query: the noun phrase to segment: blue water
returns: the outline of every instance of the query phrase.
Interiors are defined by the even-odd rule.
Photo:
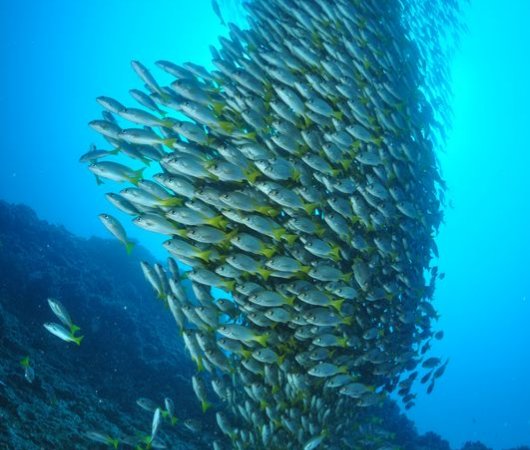
[[[467,14],[468,33],[463,36],[461,47],[452,64],[454,121],[445,150],[441,155],[443,172],[449,186],[446,218],[439,237],[440,267],[447,277],[439,283],[434,302],[441,314],[440,325],[447,336],[433,351],[451,358],[449,368],[430,396],[421,394],[416,407],[407,413],[422,431],[435,430],[457,447],[467,440],[479,440],[496,449],[530,443],[530,262],[530,189],[529,185],[530,75],[530,2],[526,0],[480,0],[469,7]],[[104,198],[105,187],[96,187],[93,176],[76,160],[97,137],[86,124],[101,112],[94,97],[105,94],[130,103],[128,89],[141,86],[129,63],[134,58],[152,67],[155,60],[190,61],[209,66],[209,45],[217,42],[217,36],[226,32],[210,8],[210,0],[127,0],[19,2],[0,1],[1,112],[0,197],[9,201],[28,203],[47,221],[63,224],[75,234],[108,236],[96,214],[112,210]],[[157,238],[130,226],[129,233],[162,257]]]

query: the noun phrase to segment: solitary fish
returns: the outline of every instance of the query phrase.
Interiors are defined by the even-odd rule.
[[[44,326],[50,333],[56,336],[65,341],[69,342],[73,342],[80,346],[83,336],[74,336],[74,334],[60,325],[55,323],[45,323]]]
[[[129,240],[129,239],[124,228],[118,220],[114,217],[110,215],[106,214],[101,214],[98,216],[107,229],[121,242],[124,244],[128,255],[130,254],[135,245],[135,243]]]

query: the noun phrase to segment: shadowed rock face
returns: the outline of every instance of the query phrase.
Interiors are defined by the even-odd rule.
[[[63,228],[38,220],[34,212],[26,206],[12,206],[0,201],[0,382],[0,445],[9,444],[7,448],[25,450],[56,448],[87,449],[89,444],[81,432],[95,430],[120,436],[150,429],[151,415],[135,405],[137,397],[147,397],[162,403],[164,395],[183,401],[179,413],[184,417],[198,417],[199,411],[191,401],[189,379],[192,369],[184,356],[178,335],[162,304],[156,302],[139,269],[138,257],[150,260],[151,256],[141,247],[129,258],[117,242],[97,238],[85,239],[74,236]],[[47,297],[57,298],[65,305],[85,336],[80,347],[59,340],[43,329],[43,323],[56,320],[46,302]],[[32,385],[24,379],[24,371],[19,362],[28,355],[36,375]],[[174,429],[170,431],[172,438],[178,436]]]
[[[105,109],[103,118],[90,123],[115,149],[88,167],[97,177],[136,185],[122,190],[112,203],[134,217],[136,225],[171,237],[163,246],[180,262],[193,268],[186,273],[195,295],[186,295],[176,265],[164,272],[144,264],[145,275],[170,308],[194,360],[207,371],[194,379],[194,391],[205,409],[208,405],[210,381],[223,405],[216,414],[217,423],[234,448],[308,448],[342,446],[393,445],[391,437],[369,427],[367,408],[381,404],[389,392],[397,391],[407,409],[414,405],[413,386],[417,377],[431,391],[446,368],[441,359],[428,354],[437,315],[431,303],[438,270],[430,264],[437,251],[434,238],[442,217],[441,200],[444,184],[439,173],[435,150],[445,125],[445,53],[440,50],[445,28],[458,25],[458,2],[434,2],[430,11],[420,2],[256,0],[247,2],[249,28],[244,31],[231,24],[230,34],[213,53],[213,73],[190,62],[179,66],[163,60],[156,63],[176,79],[168,86],[161,86],[143,64],[133,60],[132,66],[147,88],[140,111],[104,96],[97,99]],[[145,182],[137,165],[150,160],[161,172]],[[131,158],[131,168],[106,158],[117,151]],[[228,292],[224,305],[214,301],[212,287]],[[439,12],[439,23],[428,18],[434,11]]]

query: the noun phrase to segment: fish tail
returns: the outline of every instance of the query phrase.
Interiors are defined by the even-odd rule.
[[[272,230],[273,239],[278,240],[279,240],[283,237],[286,230],[283,228],[282,227]]]
[[[308,204],[304,204],[303,208],[306,212],[307,214],[311,215],[315,209],[319,206],[317,203],[306,203]]]
[[[353,159],[348,160],[344,159],[340,161],[340,165],[342,166],[344,170],[348,170],[350,167],[353,161]]]
[[[81,345],[81,341],[83,340],[84,336],[80,336],[76,337],[75,336],[71,336],[72,339],[78,346]]]
[[[346,317],[345,316],[342,320],[342,323],[349,326],[352,324],[352,317],[350,316]]]
[[[169,128],[173,127],[175,125],[175,121],[174,119],[165,117],[165,118],[160,120],[160,125],[164,127]]]
[[[344,348],[348,347],[348,339],[344,337],[343,338],[339,338],[338,341],[339,345]]]
[[[251,169],[247,171],[245,171],[245,174],[250,184],[254,184],[256,179],[261,175],[261,171],[260,173],[257,169]]]
[[[70,331],[72,334],[72,335],[76,333],[76,332],[80,330],[80,327],[74,324],[71,324],[70,327]]]
[[[160,200],[158,203],[163,206],[167,206],[169,207],[176,206],[180,206],[184,203],[183,202],[182,198],[174,196],[164,199]]]
[[[132,251],[136,244],[137,243],[133,242],[128,241],[125,245],[125,248],[128,255],[130,255]]]
[[[220,215],[206,220],[206,223],[213,226],[224,230],[226,226],[228,223],[226,219],[222,216]]]
[[[199,252],[194,255],[194,256],[199,258],[205,262],[208,262],[212,252],[211,250],[207,250],[205,251]]]
[[[224,288],[230,292],[234,291],[235,285],[235,281],[224,281],[221,283]]]
[[[350,281],[352,277],[352,273],[350,271],[349,273],[343,274],[341,277],[342,281],[347,282],[349,282]]]
[[[319,225],[317,225],[315,233],[318,237],[322,237],[325,233],[326,232],[326,228]]]
[[[241,354],[245,360],[247,360],[251,357],[252,353],[250,350],[242,349],[241,352]]]
[[[137,185],[138,185],[139,180],[143,177],[143,172],[145,169],[146,168],[142,168],[135,171],[134,172],[134,176],[128,178],[128,179],[132,184]]]
[[[203,372],[204,370],[204,366],[202,360],[202,359],[199,355],[195,361],[197,365],[197,368],[198,372]]]
[[[265,400],[261,399],[263,400],[260,400],[260,408],[261,410],[265,410],[267,408],[268,404]]]
[[[296,298],[295,296],[290,296],[288,297],[284,297],[284,298],[286,302],[289,306],[293,306],[294,302]]]
[[[201,401],[201,406],[203,414],[209,409],[213,406],[212,404],[205,400]]]
[[[226,121],[218,121],[218,124],[221,129],[225,132],[231,134],[233,133],[235,129],[235,125],[233,123]]]
[[[336,262],[338,262],[341,258],[340,252],[340,248],[337,246],[338,247],[333,247],[330,252],[331,258]]]
[[[173,146],[177,141],[177,139],[175,138],[165,138],[167,139],[163,139],[162,142],[165,146],[169,148],[173,148]]]
[[[340,300],[335,300],[331,302],[331,305],[338,311],[336,312],[340,312],[343,304],[345,300],[343,299],[338,299]]]
[[[262,335],[258,335],[254,336],[252,340],[256,341],[257,342],[264,347],[266,347],[269,336],[268,334],[264,334]]]
[[[257,271],[264,280],[267,281],[269,277],[272,273],[273,272],[269,270],[264,268],[258,268]]]
[[[288,242],[289,245],[293,245],[296,240],[298,239],[298,235],[294,234],[283,234],[282,237],[284,239]]]
[[[262,254],[268,258],[270,258],[276,253],[276,249],[272,247],[265,247],[260,250],[261,254]]]
[[[226,105],[220,102],[212,102],[212,104],[211,105],[214,112],[217,116],[220,116],[222,113]]]
[[[342,111],[333,111],[331,114],[333,117],[342,122],[344,115]]]

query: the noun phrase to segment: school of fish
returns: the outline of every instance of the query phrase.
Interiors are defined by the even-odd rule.
[[[191,383],[204,412],[214,409],[217,423],[225,438],[213,443],[213,448],[266,449],[364,448],[350,438],[364,408],[380,404],[388,393],[397,391],[407,409],[414,405],[414,382],[425,384],[429,393],[448,363],[428,354],[431,341],[444,335],[433,327],[438,315],[431,302],[438,273],[431,262],[438,254],[434,239],[441,221],[444,185],[436,157],[448,119],[447,27],[458,30],[461,5],[457,0],[425,2],[412,0],[250,0],[246,2],[248,29],[229,24],[229,38],[221,37],[219,47],[212,47],[213,72],[191,62],[178,65],[164,60],[155,64],[173,79],[167,87],[159,84],[149,69],[138,61],[131,62],[145,89],[131,89],[130,94],[141,107],[125,105],[110,97],[98,97],[104,116],[89,123],[111,146],[106,149],[91,148],[81,159],[100,182],[125,183],[124,189],[106,194],[109,201],[141,228],[168,236],[163,245],[169,254],[168,265],[142,263],[144,275],[175,318],[187,350],[199,368]],[[132,245],[122,224],[110,214],[101,214],[102,223],[131,251]],[[146,166],[156,174],[143,177]]]

